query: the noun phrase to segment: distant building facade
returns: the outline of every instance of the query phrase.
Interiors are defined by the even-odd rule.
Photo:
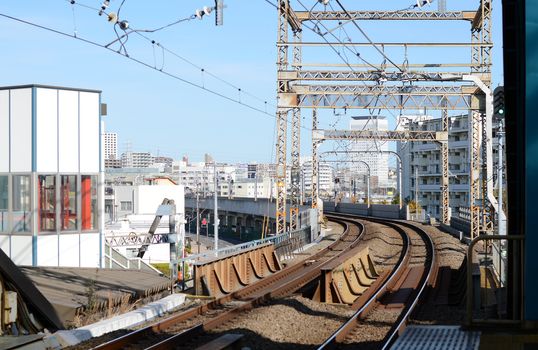
[[[111,159],[115,160],[118,159],[118,149],[117,144],[118,140],[117,133],[110,132],[106,132],[105,134],[104,132],[104,159],[107,160]]]
[[[127,152],[123,153],[121,159],[123,168],[146,168],[150,167],[153,163],[153,158],[150,152]]]
[[[351,158],[355,163],[350,167],[358,171],[363,171],[366,166],[359,161],[364,161],[369,165],[371,174],[371,188],[386,187],[388,182],[388,154],[389,146],[387,142],[373,141],[354,141],[352,144],[352,151]],[[388,130],[388,122],[386,118],[382,116],[358,116],[352,118],[350,122],[350,130],[359,130],[382,131]]]

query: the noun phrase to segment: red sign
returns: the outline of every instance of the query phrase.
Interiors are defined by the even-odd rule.
[[[203,218],[202,221],[202,225],[207,225],[207,221],[206,218]]]

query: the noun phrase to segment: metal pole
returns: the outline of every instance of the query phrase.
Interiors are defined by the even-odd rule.
[[[367,203],[369,209],[370,207],[370,178],[371,174],[369,165],[366,163],[364,163],[368,166],[367,170],[368,168],[367,186]]]
[[[215,253],[217,256],[218,244],[218,227],[219,223],[218,214],[218,179],[217,172],[216,161],[214,161],[214,213],[214,245]]]
[[[170,267],[170,277],[174,284],[178,279],[178,266],[177,251],[177,247],[178,239],[176,230],[175,209],[175,205],[173,201],[168,202],[173,208],[171,215],[169,215],[169,227],[170,233],[169,237]]]
[[[197,190],[196,197],[196,228],[197,248],[197,252],[199,255],[200,251],[200,242],[199,238],[200,230],[200,225],[199,206],[199,193]]]
[[[257,173],[256,171],[255,178],[255,188],[254,201],[257,201],[258,184],[258,182]]]
[[[418,193],[418,168],[415,164],[415,207],[416,205],[415,213],[418,213],[419,208]]]
[[[504,138],[503,122],[502,119],[499,123],[498,138],[498,173],[497,177],[498,181],[498,231],[499,235],[506,235],[506,224],[505,217],[506,216],[502,215],[503,211],[503,160]]]
[[[399,156],[397,156],[398,168],[398,184],[399,200],[399,204],[400,210],[402,207],[402,164],[401,160]]]

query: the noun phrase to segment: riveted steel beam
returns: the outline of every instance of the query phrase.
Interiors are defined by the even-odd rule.
[[[296,11],[295,14],[298,20],[303,21],[343,21],[351,19],[356,20],[452,20],[473,21],[476,15],[476,11],[449,11],[445,12],[431,11],[348,11],[348,13],[341,11],[313,11],[309,12],[301,11]]]

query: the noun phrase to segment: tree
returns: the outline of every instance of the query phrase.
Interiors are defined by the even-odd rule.
[[[396,192],[392,199],[391,204],[400,204],[399,194],[397,193]]]
[[[412,200],[411,199],[408,203],[408,207],[409,205],[410,212],[416,213],[420,213],[422,209],[417,203],[416,201]]]

